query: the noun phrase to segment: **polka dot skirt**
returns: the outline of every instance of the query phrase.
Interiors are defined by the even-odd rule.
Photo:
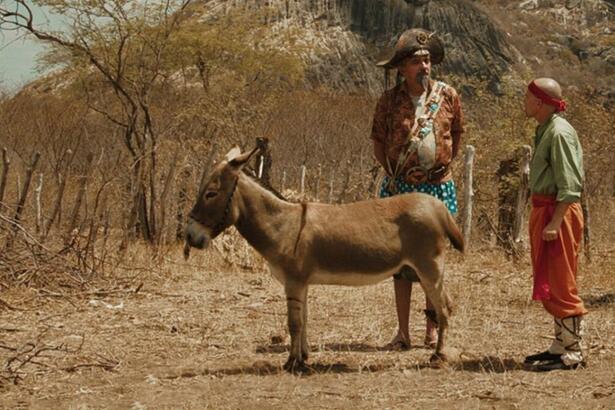
[[[455,185],[453,180],[440,184],[431,184],[427,183],[415,184],[410,184],[401,178],[397,178],[396,183],[396,187],[399,194],[405,193],[418,192],[429,194],[441,200],[447,207],[451,214],[456,215],[458,208]],[[379,195],[382,199],[393,195],[386,188],[390,178],[385,176],[381,185]]]

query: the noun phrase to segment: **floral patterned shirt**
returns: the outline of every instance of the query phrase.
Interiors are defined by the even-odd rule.
[[[385,154],[394,170],[398,159],[403,150],[407,149],[409,142],[409,134],[414,124],[416,109],[408,92],[404,81],[402,83],[391,89],[384,92],[377,103],[373,119],[371,139],[384,145]],[[434,119],[434,125],[436,145],[436,162],[432,170],[447,166],[443,173],[437,175],[437,178],[429,180],[430,183],[442,183],[452,179],[452,173],[448,166],[458,152],[461,136],[464,131],[463,124],[463,115],[459,96],[453,87],[446,85],[442,93],[441,105]],[[407,171],[419,165],[418,155],[415,151],[407,160],[401,175],[406,175],[406,183],[420,183],[425,182],[426,177],[424,173],[412,173],[407,175]]]

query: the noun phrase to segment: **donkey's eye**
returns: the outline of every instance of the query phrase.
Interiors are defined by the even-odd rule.
[[[216,196],[218,193],[214,191],[210,191],[206,193],[205,196],[206,199],[210,199]]]

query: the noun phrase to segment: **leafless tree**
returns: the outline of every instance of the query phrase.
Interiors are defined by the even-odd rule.
[[[83,86],[90,109],[98,113],[122,130],[123,144],[132,157],[131,173],[132,179],[132,211],[137,217],[142,236],[150,241],[155,239],[157,226],[155,205],[158,195],[156,190],[157,152],[159,136],[152,111],[152,99],[156,88],[171,75],[173,67],[168,66],[168,55],[173,53],[171,38],[187,15],[186,10],[191,0],[165,0],[151,3],[131,2],[120,0],[68,0],[35,2],[23,0],[4,1],[0,2],[0,29],[5,30],[22,30],[51,45],[53,50],[46,56],[46,62],[72,69],[71,73]],[[62,14],[71,24],[64,33],[41,30],[35,23],[34,5],[45,5],[55,12]]]

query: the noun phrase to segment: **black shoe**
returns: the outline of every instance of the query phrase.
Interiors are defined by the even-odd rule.
[[[561,355],[557,354],[550,353],[549,351],[546,351],[532,355],[527,356],[524,361],[525,364],[530,364],[535,362],[546,361],[550,361],[559,360]]]
[[[559,359],[548,362],[540,364],[535,367],[535,371],[542,372],[546,372],[556,370],[573,370],[587,366],[584,361],[576,363],[570,365],[566,365],[562,360],[558,358]]]

